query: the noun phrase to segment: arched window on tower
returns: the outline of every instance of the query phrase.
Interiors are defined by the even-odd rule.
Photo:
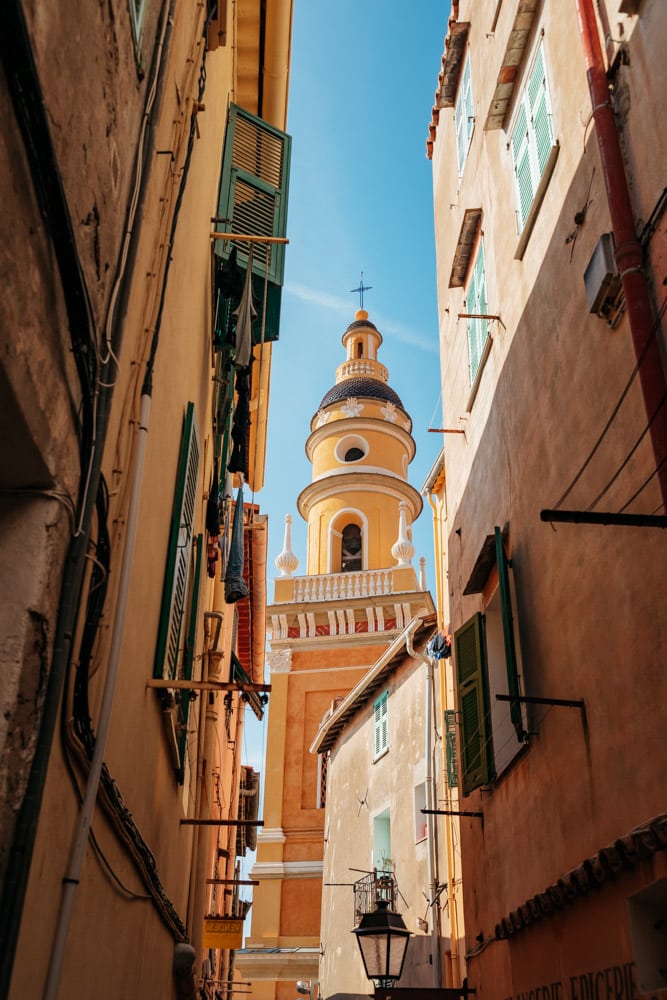
[[[348,524],[343,528],[341,546],[341,572],[353,572],[362,570],[362,547],[361,528],[355,524]]]
[[[356,354],[357,358],[362,358],[363,356],[363,343],[359,340],[356,345]]]

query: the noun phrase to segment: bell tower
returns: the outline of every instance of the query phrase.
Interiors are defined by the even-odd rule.
[[[312,479],[297,498],[297,509],[307,525],[306,574],[297,576],[298,560],[292,549],[292,518],[286,517],[283,549],[275,562],[281,576],[276,579],[274,601],[267,609],[271,680],[262,829],[258,835],[258,854],[251,876],[261,882],[254,892],[251,936],[236,957],[237,968],[252,982],[258,1000],[293,1000],[295,980],[317,981],[327,760],[309,752],[323,718],[359,682],[413,618],[434,612],[433,601],[414,570],[411,526],[422,510],[421,494],[408,482],[408,467],[415,454],[411,420],[396,392],[390,387],[388,369],[377,359],[383,336],[361,308],[341,337],[346,359],[336,369],[334,385],[325,393],[312,419],[305,449],[312,466]]]

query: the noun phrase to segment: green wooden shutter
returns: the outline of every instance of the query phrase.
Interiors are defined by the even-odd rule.
[[[500,527],[496,526],[494,530],[496,555],[498,569],[506,667],[508,682],[508,695],[513,696],[519,696],[520,691],[515,642],[508,565]],[[510,718],[516,731],[518,742],[524,742],[526,735],[523,725],[521,704],[517,701],[510,703]]]
[[[219,192],[218,217],[227,221],[222,225],[225,230],[241,234],[284,237],[286,233],[288,187],[291,139],[288,135],[232,103],[229,109]],[[270,245],[256,243],[253,247],[253,273],[264,276],[268,260],[268,277],[275,285],[282,285],[284,269],[284,244]],[[239,265],[244,266],[248,258],[248,243],[216,241],[216,253],[224,258],[228,257],[236,244]]]
[[[202,562],[202,554],[204,546],[203,534],[199,534],[194,540],[194,573],[191,591],[187,633],[183,657],[183,677],[188,680],[192,678],[197,626],[197,618]],[[190,702],[194,693],[186,690],[182,690],[179,711],[179,722],[178,745],[180,765],[178,776],[180,783],[184,781],[184,768],[188,733],[187,728]]]
[[[178,674],[180,639],[191,559],[193,526],[197,491],[199,460],[199,445],[194,418],[194,403],[189,401],[184,420],[165,573],[153,676],[163,678],[176,678]]]
[[[386,692],[374,701],[374,754],[376,757],[386,749],[388,745],[388,692]]]
[[[455,104],[455,118],[457,145],[457,153],[458,173],[459,177],[462,175],[474,126],[474,108],[472,92],[470,62],[469,56],[466,57]]]
[[[511,143],[518,202],[518,226],[519,230],[523,229],[534,195],[533,181],[530,163],[530,156],[528,122],[528,114],[526,108],[525,101],[522,102],[512,136]]]
[[[452,710],[445,710],[444,716],[447,783],[450,788],[454,788],[458,786],[458,766],[456,740],[456,713]]]
[[[523,228],[555,140],[552,125],[543,48],[541,44],[536,55],[535,62],[521,98],[521,104],[511,139],[511,146],[517,191],[519,230]]]
[[[472,314],[483,315],[487,313],[487,301],[485,271],[485,263],[483,241],[480,240],[471,276],[466,299],[466,310]],[[470,376],[471,384],[475,379],[488,333],[488,321],[479,319],[469,319],[467,328],[469,351]]]
[[[549,106],[543,48],[540,46],[527,88],[529,101],[536,163],[537,183],[544,171],[554,140]]]
[[[467,795],[474,789],[491,781],[494,775],[492,740],[488,702],[487,671],[483,616],[478,612],[454,634],[458,692],[458,702],[461,725],[461,775],[463,796]]]

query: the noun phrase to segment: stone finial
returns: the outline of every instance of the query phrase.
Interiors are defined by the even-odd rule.
[[[399,534],[397,540],[392,547],[391,553],[397,561],[397,567],[410,567],[412,558],[415,553],[415,549],[410,540],[408,535],[407,516],[407,502],[403,500],[399,504]]]
[[[291,530],[292,520],[292,516],[288,513],[285,517],[285,527],[283,548],[279,555],[275,558],[275,564],[282,577],[290,577],[297,567],[299,562],[298,558],[292,550]]]
[[[422,591],[427,591],[426,580],[426,558],[422,556],[419,561],[420,566],[419,579],[419,586]]]

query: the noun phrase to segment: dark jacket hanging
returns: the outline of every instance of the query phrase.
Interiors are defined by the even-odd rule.
[[[244,562],[244,528],[243,489],[241,485],[238,491],[236,500],[230,548],[225,577],[225,602],[232,604],[248,596],[248,590],[243,578]]]

